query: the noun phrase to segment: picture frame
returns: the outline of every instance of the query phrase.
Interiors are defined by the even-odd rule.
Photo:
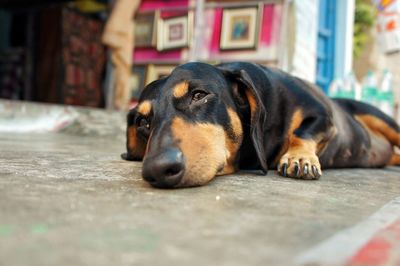
[[[131,99],[139,99],[140,94],[142,91],[145,85],[146,73],[146,66],[142,65],[134,65],[132,68],[132,73],[130,79],[130,83],[131,91],[130,95]]]
[[[159,51],[175,49],[189,47],[191,38],[192,28],[192,12],[190,12],[186,15],[166,18],[162,18],[158,19],[157,32],[157,50]]]
[[[146,80],[145,85],[147,85],[152,82],[156,80],[169,75],[176,66],[177,65],[157,65],[151,64],[147,66],[146,75]]]
[[[135,36],[134,41],[134,45],[138,48],[142,48],[155,47],[157,43],[157,23],[159,15],[159,11],[146,14],[140,14],[136,15],[135,19],[134,36]]]
[[[259,36],[259,21],[261,16],[259,11],[261,10],[257,5],[252,7],[240,8],[227,8],[223,9],[221,30],[220,37],[220,50],[228,50],[251,49],[256,49],[257,47]]]

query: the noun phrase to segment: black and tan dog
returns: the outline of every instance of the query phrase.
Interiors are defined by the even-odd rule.
[[[339,99],[330,100],[316,86],[278,70],[250,63],[238,62],[214,66],[202,63],[190,63],[179,66],[169,76],[149,84],[142,92],[138,106],[128,113],[127,152],[122,158],[129,160],[143,160],[143,178],[155,187],[182,187],[204,185],[218,175],[232,174],[240,169],[259,169],[266,173],[268,169],[277,169],[281,176],[304,179],[317,179],[322,175],[321,168],[372,167],[400,164],[400,155],[394,153],[394,146],[400,147],[400,128],[391,118],[372,106],[351,100]]]

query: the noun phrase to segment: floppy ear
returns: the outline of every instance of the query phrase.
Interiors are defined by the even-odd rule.
[[[129,161],[140,161],[143,159],[145,152],[147,143],[147,139],[137,134],[137,126],[135,121],[137,112],[136,108],[135,108],[130,111],[129,112],[127,116],[127,130],[126,134],[127,140],[126,144],[127,148],[127,152],[122,154],[121,155],[122,158]]]
[[[267,113],[263,103],[260,89],[263,84],[260,84],[259,75],[265,75],[265,73],[254,73],[250,74],[242,65],[231,64],[227,64],[217,66],[222,72],[226,78],[235,83],[237,83],[236,87],[233,92],[235,97],[235,101],[243,101],[244,96],[247,101],[249,106],[251,123],[250,124],[250,129],[251,139],[255,149],[262,171],[266,174],[268,170],[267,156],[265,148],[265,139],[269,139],[266,136],[266,123]]]

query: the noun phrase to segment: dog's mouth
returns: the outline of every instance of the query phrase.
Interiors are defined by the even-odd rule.
[[[224,174],[227,165],[226,158],[223,158],[225,162],[216,162],[214,158],[205,155],[209,155],[205,152],[200,153],[196,158],[187,158],[179,148],[169,148],[155,154],[151,154],[145,157],[143,162],[142,177],[146,181],[152,186],[158,188],[178,188],[200,186],[205,184],[212,180],[216,176]]]
[[[171,122],[169,126],[170,130],[161,133],[150,138],[147,148],[147,153],[144,160],[142,174],[144,179],[152,185],[156,187],[170,188],[200,186],[210,182],[215,176],[220,175],[230,174],[236,171],[236,159],[238,150],[241,144],[242,136],[241,124],[238,117],[229,112],[230,126],[236,130],[227,131],[222,125],[208,122],[190,122],[181,117],[175,117]]]
[[[217,174],[215,175],[223,174],[223,171],[225,167],[226,163],[221,163],[218,168],[217,170]]]

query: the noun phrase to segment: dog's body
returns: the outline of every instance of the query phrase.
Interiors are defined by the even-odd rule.
[[[156,187],[178,187],[200,185],[206,183],[216,175],[229,174],[241,169],[262,169],[265,173],[269,169],[278,169],[278,173],[284,176],[307,179],[319,179],[322,168],[365,167],[381,167],[391,164],[400,164],[400,156],[394,153],[394,146],[400,147],[400,130],[398,125],[389,117],[374,107],[357,101],[342,99],[329,99],[315,86],[281,71],[250,63],[239,62],[213,66],[201,63],[189,63],[178,67],[167,77],[152,83],[145,88],[140,98],[139,105],[128,114],[127,146],[128,152],[124,157],[133,160],[144,160],[142,177]]]

